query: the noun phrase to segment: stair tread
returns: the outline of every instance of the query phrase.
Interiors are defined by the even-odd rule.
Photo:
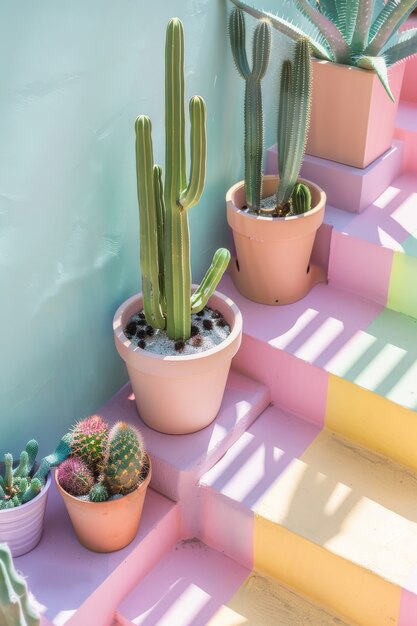
[[[126,385],[97,412],[110,423],[121,420],[138,425],[144,437],[147,450],[151,457],[154,469],[151,485],[160,492],[175,500],[180,498],[181,490],[198,481],[199,477],[220,458],[245,429],[270,402],[270,394],[266,386],[232,370],[229,374],[224,395],[219,413],[213,423],[198,432],[185,435],[166,435],[150,428],[139,418],[130,384]]]
[[[132,592],[119,608],[119,625],[157,624],[162,626],[233,626],[244,624],[252,626],[347,626],[347,623],[270,578],[244,568],[227,557],[196,540],[186,540],[176,545]]]
[[[359,214],[351,213],[330,206],[326,207],[325,223],[332,225],[339,232],[391,250],[403,252],[411,256],[417,256],[417,176],[408,172],[397,178],[376,201]]]
[[[119,566],[125,566],[131,555],[142,544],[146,537],[156,530],[163,519],[169,516],[178,507],[174,503],[158,493],[148,488],[138,534],[130,545],[123,549],[112,553],[96,553],[86,549],[77,540],[63,502],[53,482],[49,493],[44,531],[41,541],[35,550],[25,555],[15,558],[16,567],[22,572],[28,582],[28,586],[38,602],[45,608],[45,617],[55,624],[62,626],[75,614],[78,609],[107,579],[111,577]]]
[[[353,444],[331,432],[270,406],[232,447],[219,463],[203,476],[201,484],[218,497],[224,498],[290,531],[344,559],[348,560],[413,593],[417,593],[417,511],[415,504],[417,493],[417,474],[400,465]]]
[[[232,282],[231,277],[227,275],[222,280],[220,289],[235,301],[242,311],[244,318],[244,334],[291,354],[330,373],[343,378],[413,411],[417,410],[417,320],[406,315],[389,310],[355,295],[328,285],[318,284],[303,300],[290,305],[275,307],[257,304],[246,299],[238,292]]]

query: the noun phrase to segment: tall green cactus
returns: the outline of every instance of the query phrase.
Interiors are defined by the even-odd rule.
[[[269,62],[271,43],[271,29],[267,21],[261,21],[256,27],[253,38],[252,71],[250,71],[246,51],[245,22],[243,12],[239,9],[235,9],[230,13],[229,32],[231,47],[236,67],[239,73],[245,81],[244,125],[245,125],[244,142],[245,168],[245,192],[247,206],[253,210],[259,210],[262,196],[262,167],[263,145],[263,111],[261,81],[265,75]]]
[[[10,551],[7,544],[0,544],[0,622],[1,626],[39,626],[40,622],[40,615],[32,606],[31,601],[25,580],[16,571],[14,567]]]
[[[294,64],[289,60],[284,61],[281,73],[277,139],[278,153],[278,165],[280,181],[276,196],[278,212],[289,201],[298,178],[305,150],[310,119],[311,101],[311,62],[308,38],[300,38],[297,42],[296,46]]]
[[[188,210],[199,202],[205,182],[206,136],[205,124],[206,116],[205,103],[201,97],[195,95],[190,101],[189,108],[191,125],[190,134],[191,158],[190,178],[187,185],[185,154],[184,60],[184,36],[182,22],[175,17],[168,22],[165,53],[166,72],[165,76],[166,138],[165,179],[163,186],[161,168],[154,164],[150,118],[139,116],[135,122],[137,179],[140,227],[142,286],[145,318],[154,328],[165,329],[172,340],[187,340],[191,333],[191,313],[201,310],[214,290],[230,259],[230,253],[224,249],[217,250],[211,265],[202,282],[206,286],[197,299],[191,295],[190,240],[188,218]]]

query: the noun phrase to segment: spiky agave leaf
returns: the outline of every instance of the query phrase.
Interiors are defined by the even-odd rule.
[[[258,19],[266,18],[275,29],[292,39],[293,41],[297,41],[301,37],[308,37],[314,56],[320,59],[334,61],[334,57],[331,49],[325,38],[319,32],[315,35],[309,33],[299,25],[292,23],[290,19],[284,18],[266,11],[262,11],[240,0],[231,0],[236,6],[244,11],[249,15]],[[281,0],[282,5],[288,4],[285,0]],[[309,19],[310,26],[315,26]]]
[[[334,60],[340,63],[349,63],[350,51],[348,43],[345,40],[335,24],[316,9],[309,4],[308,0],[295,0],[302,14],[306,17],[314,24],[329,46]],[[358,2],[358,0],[353,0],[353,3]]]
[[[417,0],[388,0],[388,1],[373,23],[370,30],[368,46],[364,49],[364,55],[372,57],[378,56],[385,45],[397,31],[417,5]]]
[[[383,54],[387,67],[389,67],[399,61],[407,58],[417,52],[417,28],[409,29],[400,34],[398,41],[392,46],[386,49]]]
[[[367,70],[374,70],[377,74],[388,95],[393,102],[395,99],[390,88],[388,78],[387,66],[384,57],[380,56],[374,57],[364,56],[360,56],[356,61],[357,66]]]

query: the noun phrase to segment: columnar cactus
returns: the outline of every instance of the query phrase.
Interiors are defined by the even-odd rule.
[[[24,578],[17,573],[14,567],[10,551],[7,544],[0,544],[0,622],[1,626],[39,626],[40,622],[40,614],[33,608],[31,599]]]
[[[306,184],[299,183],[295,185],[293,192],[291,196],[292,212],[297,215],[302,214],[310,210],[312,202],[311,194],[310,190]]]
[[[308,40],[304,37],[297,40],[294,63],[289,60],[284,61],[281,74],[278,120],[277,144],[278,150],[278,166],[280,181],[276,196],[277,208],[279,214],[290,200],[299,175],[305,150],[310,119],[311,101],[311,60]]]
[[[253,38],[252,70],[250,70],[246,52],[245,22],[243,11],[236,9],[231,12],[229,23],[229,31],[231,47],[236,67],[239,73],[245,81],[244,125],[245,187],[246,203],[249,208],[256,211],[260,209],[260,205],[262,194],[262,167],[263,145],[263,111],[261,81],[265,75],[269,62],[271,42],[271,29],[267,21],[261,21],[256,27]]]
[[[123,495],[133,491],[141,482],[146,461],[146,457],[143,439],[140,432],[135,427],[124,422],[119,422],[114,425],[109,434],[108,442],[107,455],[105,460],[104,481],[110,495],[119,493]]]
[[[190,133],[191,155],[190,177],[187,184],[185,153],[184,64],[184,36],[182,22],[174,17],[167,26],[165,57],[166,66],[165,83],[166,154],[165,163],[165,181],[163,186],[161,168],[154,164],[150,119],[146,116],[139,116],[135,122],[136,142],[136,158],[140,230],[142,285],[144,310],[147,322],[155,328],[166,329],[169,337],[174,340],[187,340],[191,333],[191,313],[197,313],[204,307],[215,289],[229,262],[230,254],[225,248],[217,251],[199,289],[191,297],[190,241],[188,219],[188,210],[200,200],[205,180],[206,144],[206,113],[204,100],[197,95],[192,98],[189,105],[191,128]]]
[[[71,438],[70,446],[72,455],[79,457],[97,474],[101,472],[100,464],[103,457],[107,439],[108,431],[107,425],[101,417],[97,415],[93,415],[82,420],[76,423],[70,432]]]

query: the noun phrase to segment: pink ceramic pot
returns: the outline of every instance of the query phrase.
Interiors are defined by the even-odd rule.
[[[230,188],[226,196],[227,206],[227,220],[232,230],[236,249],[236,258],[231,259],[230,272],[235,285],[242,294],[251,300],[264,304],[279,305],[292,303],[304,297],[316,283],[328,281],[324,269],[309,263],[317,229],[323,222],[326,198],[324,191],[309,181],[299,179],[308,185],[312,196],[312,209],[305,214],[280,218],[262,217],[241,212],[241,207],[245,205],[244,181],[242,181]],[[275,194],[279,180],[277,176],[264,176],[263,181],[263,196],[267,197]]]
[[[25,504],[15,508],[0,511],[0,543],[6,542],[8,544],[13,557],[20,556],[29,552],[36,547],[40,540],[43,532],[44,517],[51,480],[49,473],[45,485],[41,491],[36,497]]]
[[[147,489],[151,478],[151,463],[148,456],[149,470],[145,479],[136,490],[116,500],[101,502],[92,502],[81,500],[67,493],[60,485],[57,478],[57,470],[54,475],[57,488],[63,499],[77,537],[83,546],[95,552],[110,552],[122,549],[133,541],[138,531]]]
[[[134,393],[138,411],[143,421],[150,427],[158,431],[169,434],[183,434],[195,432],[209,425],[215,418],[220,408],[232,359],[240,346],[242,333],[242,319],[240,311],[231,300],[218,292],[214,292],[208,303],[209,306],[220,311],[231,328],[231,332],[225,341],[211,349],[194,355],[176,356],[161,356],[134,346],[123,331],[129,318],[143,308],[142,294],[135,295],[120,306],[115,315],[113,323],[115,343],[120,356],[125,361]]]
[[[325,61],[313,60],[313,78],[311,118],[306,153],[359,168],[364,168],[385,152],[391,147],[394,134],[397,109],[403,78],[405,63],[399,63],[389,68],[389,81],[396,103],[391,101],[375,72]]]

